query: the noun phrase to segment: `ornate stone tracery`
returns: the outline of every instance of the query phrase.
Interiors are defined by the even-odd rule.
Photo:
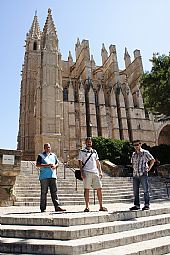
[[[145,143],[152,145],[156,144],[156,139],[153,120],[145,117],[146,113],[143,105],[143,101],[141,93],[139,89],[139,80],[143,70],[141,56],[139,50],[135,50],[133,62],[126,48],[124,57],[125,63],[125,70],[119,70],[115,45],[109,45],[110,56],[103,43],[101,51],[102,59],[102,66],[97,66],[94,59],[91,55],[88,40],[83,40],[81,43],[78,38],[75,46],[76,60],[73,60],[71,52],[69,51],[68,61],[62,60],[60,51],[58,47],[58,37],[52,17],[51,10],[49,9],[43,32],[40,31],[37,16],[34,17],[33,23],[26,39],[26,49],[23,68],[21,86],[20,109],[20,114],[18,140],[18,149],[23,149],[23,159],[34,160],[36,156],[42,149],[45,142],[51,142],[53,150],[63,159],[65,151],[71,156],[76,156],[86,136],[100,136],[118,139],[126,139],[131,141],[139,138]],[[140,129],[137,127],[140,122]]]

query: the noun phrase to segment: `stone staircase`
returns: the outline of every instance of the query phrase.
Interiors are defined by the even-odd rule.
[[[40,186],[38,178],[38,172],[33,162],[22,161],[22,170],[20,174],[17,178],[15,187],[15,191],[17,199],[14,205],[29,206],[38,206],[40,198]],[[81,181],[77,181],[77,189],[76,186],[76,182],[74,174],[75,173],[68,168],[65,168],[65,175],[64,172],[64,167],[62,163],[58,169],[58,192],[61,205],[84,205],[83,187],[83,183]],[[109,177],[108,175],[104,174],[102,182],[103,184],[103,202],[109,204],[107,203],[128,202],[132,202],[133,200],[132,182],[132,178],[128,177]],[[155,176],[150,179],[150,185],[151,189],[150,191],[151,197],[151,201],[159,200],[163,200],[167,198],[167,192],[164,184],[160,182],[157,182]],[[90,198],[90,203],[98,202],[96,198],[95,193],[91,189]],[[48,205],[52,205],[50,194],[48,194]],[[143,200],[143,193],[141,193],[141,200]]]
[[[168,200],[166,190],[164,186],[153,178],[150,179],[151,187],[151,209],[148,211],[138,211],[134,212],[127,210],[132,204],[132,180],[128,178],[110,177],[104,174],[103,181],[103,196],[108,212],[99,212],[98,202],[93,206],[94,198],[91,191],[91,210],[88,214],[83,212],[84,206],[83,189],[82,182],[79,182],[76,190],[74,174],[71,170],[67,169],[64,177],[63,166],[61,165],[58,172],[58,176],[59,196],[67,211],[63,213],[55,212],[50,199],[48,203],[47,212],[41,213],[39,209],[39,199],[40,191],[37,171],[32,163],[28,162],[22,162],[22,170],[20,175],[17,179],[16,189],[17,199],[15,206],[6,208],[0,208],[0,237],[0,254],[32,254],[81,255],[81,254],[92,255],[161,255],[170,253],[170,201]]]
[[[91,211],[90,213],[67,211],[67,213],[62,213],[48,212],[44,214],[33,211],[29,214],[29,212],[17,213],[8,213],[1,216],[1,241],[0,250],[1,254],[47,254],[70,255],[84,254],[99,255],[151,255],[158,255],[170,253],[170,203],[147,211],[141,211],[133,212],[125,210],[120,211],[115,209],[108,212],[103,212]]]

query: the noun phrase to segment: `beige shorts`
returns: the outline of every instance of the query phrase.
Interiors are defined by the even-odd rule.
[[[92,188],[97,189],[102,188],[102,184],[100,176],[96,173],[84,171],[85,178],[83,180],[84,185],[84,189],[88,189]]]

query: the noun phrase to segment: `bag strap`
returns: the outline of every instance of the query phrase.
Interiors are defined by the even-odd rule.
[[[91,157],[93,153],[93,150],[92,150],[89,156],[83,164],[82,162],[82,166],[83,168]]]
[[[50,164],[50,163],[46,157],[43,153],[41,153],[39,154],[42,159],[43,159],[46,164]]]

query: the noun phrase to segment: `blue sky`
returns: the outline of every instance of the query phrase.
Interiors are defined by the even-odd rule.
[[[120,70],[124,68],[124,50],[126,46],[133,61],[133,53],[135,49],[140,49],[143,61],[144,70],[150,71],[151,65],[149,60],[152,56],[153,52],[168,55],[170,50],[170,31],[169,27],[170,21],[170,17],[169,13],[170,7],[170,0],[124,0],[88,0],[84,1],[78,0],[28,0],[30,1],[18,0],[13,1],[5,0],[0,0],[0,7],[1,11],[0,20],[0,79],[0,89],[1,97],[0,104],[1,114],[0,149],[16,149],[17,145],[17,141],[19,114],[21,71],[24,55],[24,47],[26,35],[31,26],[36,9],[41,30],[42,30],[47,16],[48,8],[52,8],[52,13],[58,34],[59,42],[59,46],[63,59],[67,60],[69,50],[71,50],[74,59],[74,50],[77,37],[81,40],[85,39],[89,40],[90,48],[97,65],[101,65],[101,51],[102,43],[105,43],[105,47],[109,51],[110,44],[116,45],[119,65]]]

